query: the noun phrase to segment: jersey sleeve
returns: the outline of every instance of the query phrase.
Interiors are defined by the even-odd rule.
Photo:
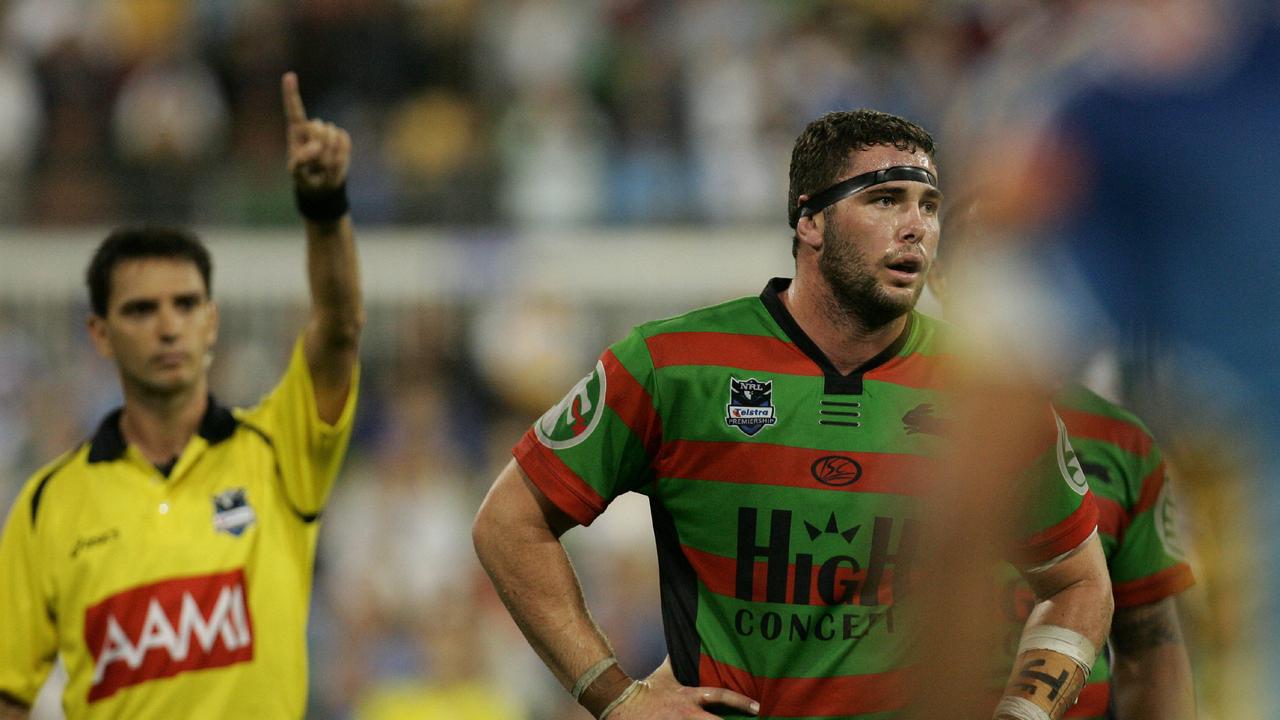
[[[1054,427],[1052,449],[1040,453],[1026,471],[1018,487],[1022,489],[1020,507],[1020,537],[1011,560],[1023,570],[1047,567],[1077,548],[1092,536],[1097,529],[1098,511],[1084,472],[1072,447],[1064,423],[1050,408],[1047,414],[1051,415]]]
[[[260,404],[244,413],[242,420],[266,435],[275,449],[286,494],[297,510],[307,514],[317,513],[323,508],[346,453],[353,427],[359,380],[359,366],[354,368],[346,401],[339,418],[331,425],[320,418],[304,349],[304,339],[300,336],[295,343],[287,370],[279,383]]]
[[[1128,524],[1120,529],[1117,547],[1109,561],[1116,607],[1121,608],[1148,604],[1179,593],[1194,584],[1194,577],[1185,557],[1178,531],[1178,516],[1166,465],[1153,441],[1149,455],[1132,463],[1124,471],[1125,482],[1129,485],[1129,497],[1134,498],[1134,504],[1122,515]]]
[[[42,551],[36,531],[36,516],[33,510],[33,499],[41,484],[34,481],[28,483],[11,508],[0,539],[0,618],[4,618],[0,639],[0,693],[29,706],[33,703],[55,660],[57,649],[56,627],[50,608],[53,600],[50,579],[40,570],[50,565],[40,555]]]
[[[629,336],[605,351],[589,374],[577,383],[560,402],[548,410],[525,434],[512,452],[523,473],[560,509],[581,525],[590,525],[617,496],[646,484],[653,477],[653,460],[660,446],[662,433],[657,408],[657,390],[654,367],[644,340],[639,331],[633,331]]]

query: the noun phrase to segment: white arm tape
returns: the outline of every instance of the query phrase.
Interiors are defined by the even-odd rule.
[[[1018,649],[1019,655],[1030,650],[1041,649],[1059,653],[1070,658],[1088,674],[1097,656],[1097,652],[1090,640],[1079,633],[1064,627],[1052,625],[1040,625],[1026,629]]]
[[[1004,697],[996,708],[995,718],[1012,718],[1018,720],[1052,720],[1049,714],[1044,710],[1030,701],[1020,697]]]
[[[612,666],[618,662],[614,656],[609,656],[599,661],[586,670],[578,679],[571,690],[571,693],[575,701],[580,701],[582,695],[590,685]]]

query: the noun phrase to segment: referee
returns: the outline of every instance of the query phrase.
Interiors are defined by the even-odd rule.
[[[245,410],[223,407],[208,393],[208,361],[220,320],[210,294],[211,263],[206,249],[192,233],[177,228],[135,227],[116,229],[97,249],[87,273],[92,312],[87,325],[95,349],[117,367],[124,404],[105,418],[91,438],[39,471],[25,484],[6,521],[0,547],[0,719],[23,718],[59,655],[70,675],[61,704],[69,718],[301,718],[306,698],[305,630],[319,517],[348,445],[358,387],[357,350],[364,317],[345,183],[350,157],[350,136],[332,124],[307,118],[293,72],[282,77],[289,165],[306,229],[311,311],[282,380],[259,405]]]

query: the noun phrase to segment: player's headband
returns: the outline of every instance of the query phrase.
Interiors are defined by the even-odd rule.
[[[938,188],[936,176],[923,168],[915,166],[896,166],[857,175],[837,183],[815,194],[802,204],[797,218],[811,216],[816,214],[832,204],[872,186],[892,181],[911,181],[922,182]],[[791,223],[794,228],[796,223]]]

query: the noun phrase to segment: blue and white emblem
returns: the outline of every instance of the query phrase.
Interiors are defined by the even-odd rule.
[[[233,488],[224,491],[213,497],[213,523],[215,530],[239,537],[255,521],[256,515],[252,507],[248,504],[245,488]]]
[[[749,436],[756,435],[762,428],[777,423],[772,402],[772,380],[762,382],[753,378],[742,380],[730,377],[730,401],[726,408],[726,423]]]

